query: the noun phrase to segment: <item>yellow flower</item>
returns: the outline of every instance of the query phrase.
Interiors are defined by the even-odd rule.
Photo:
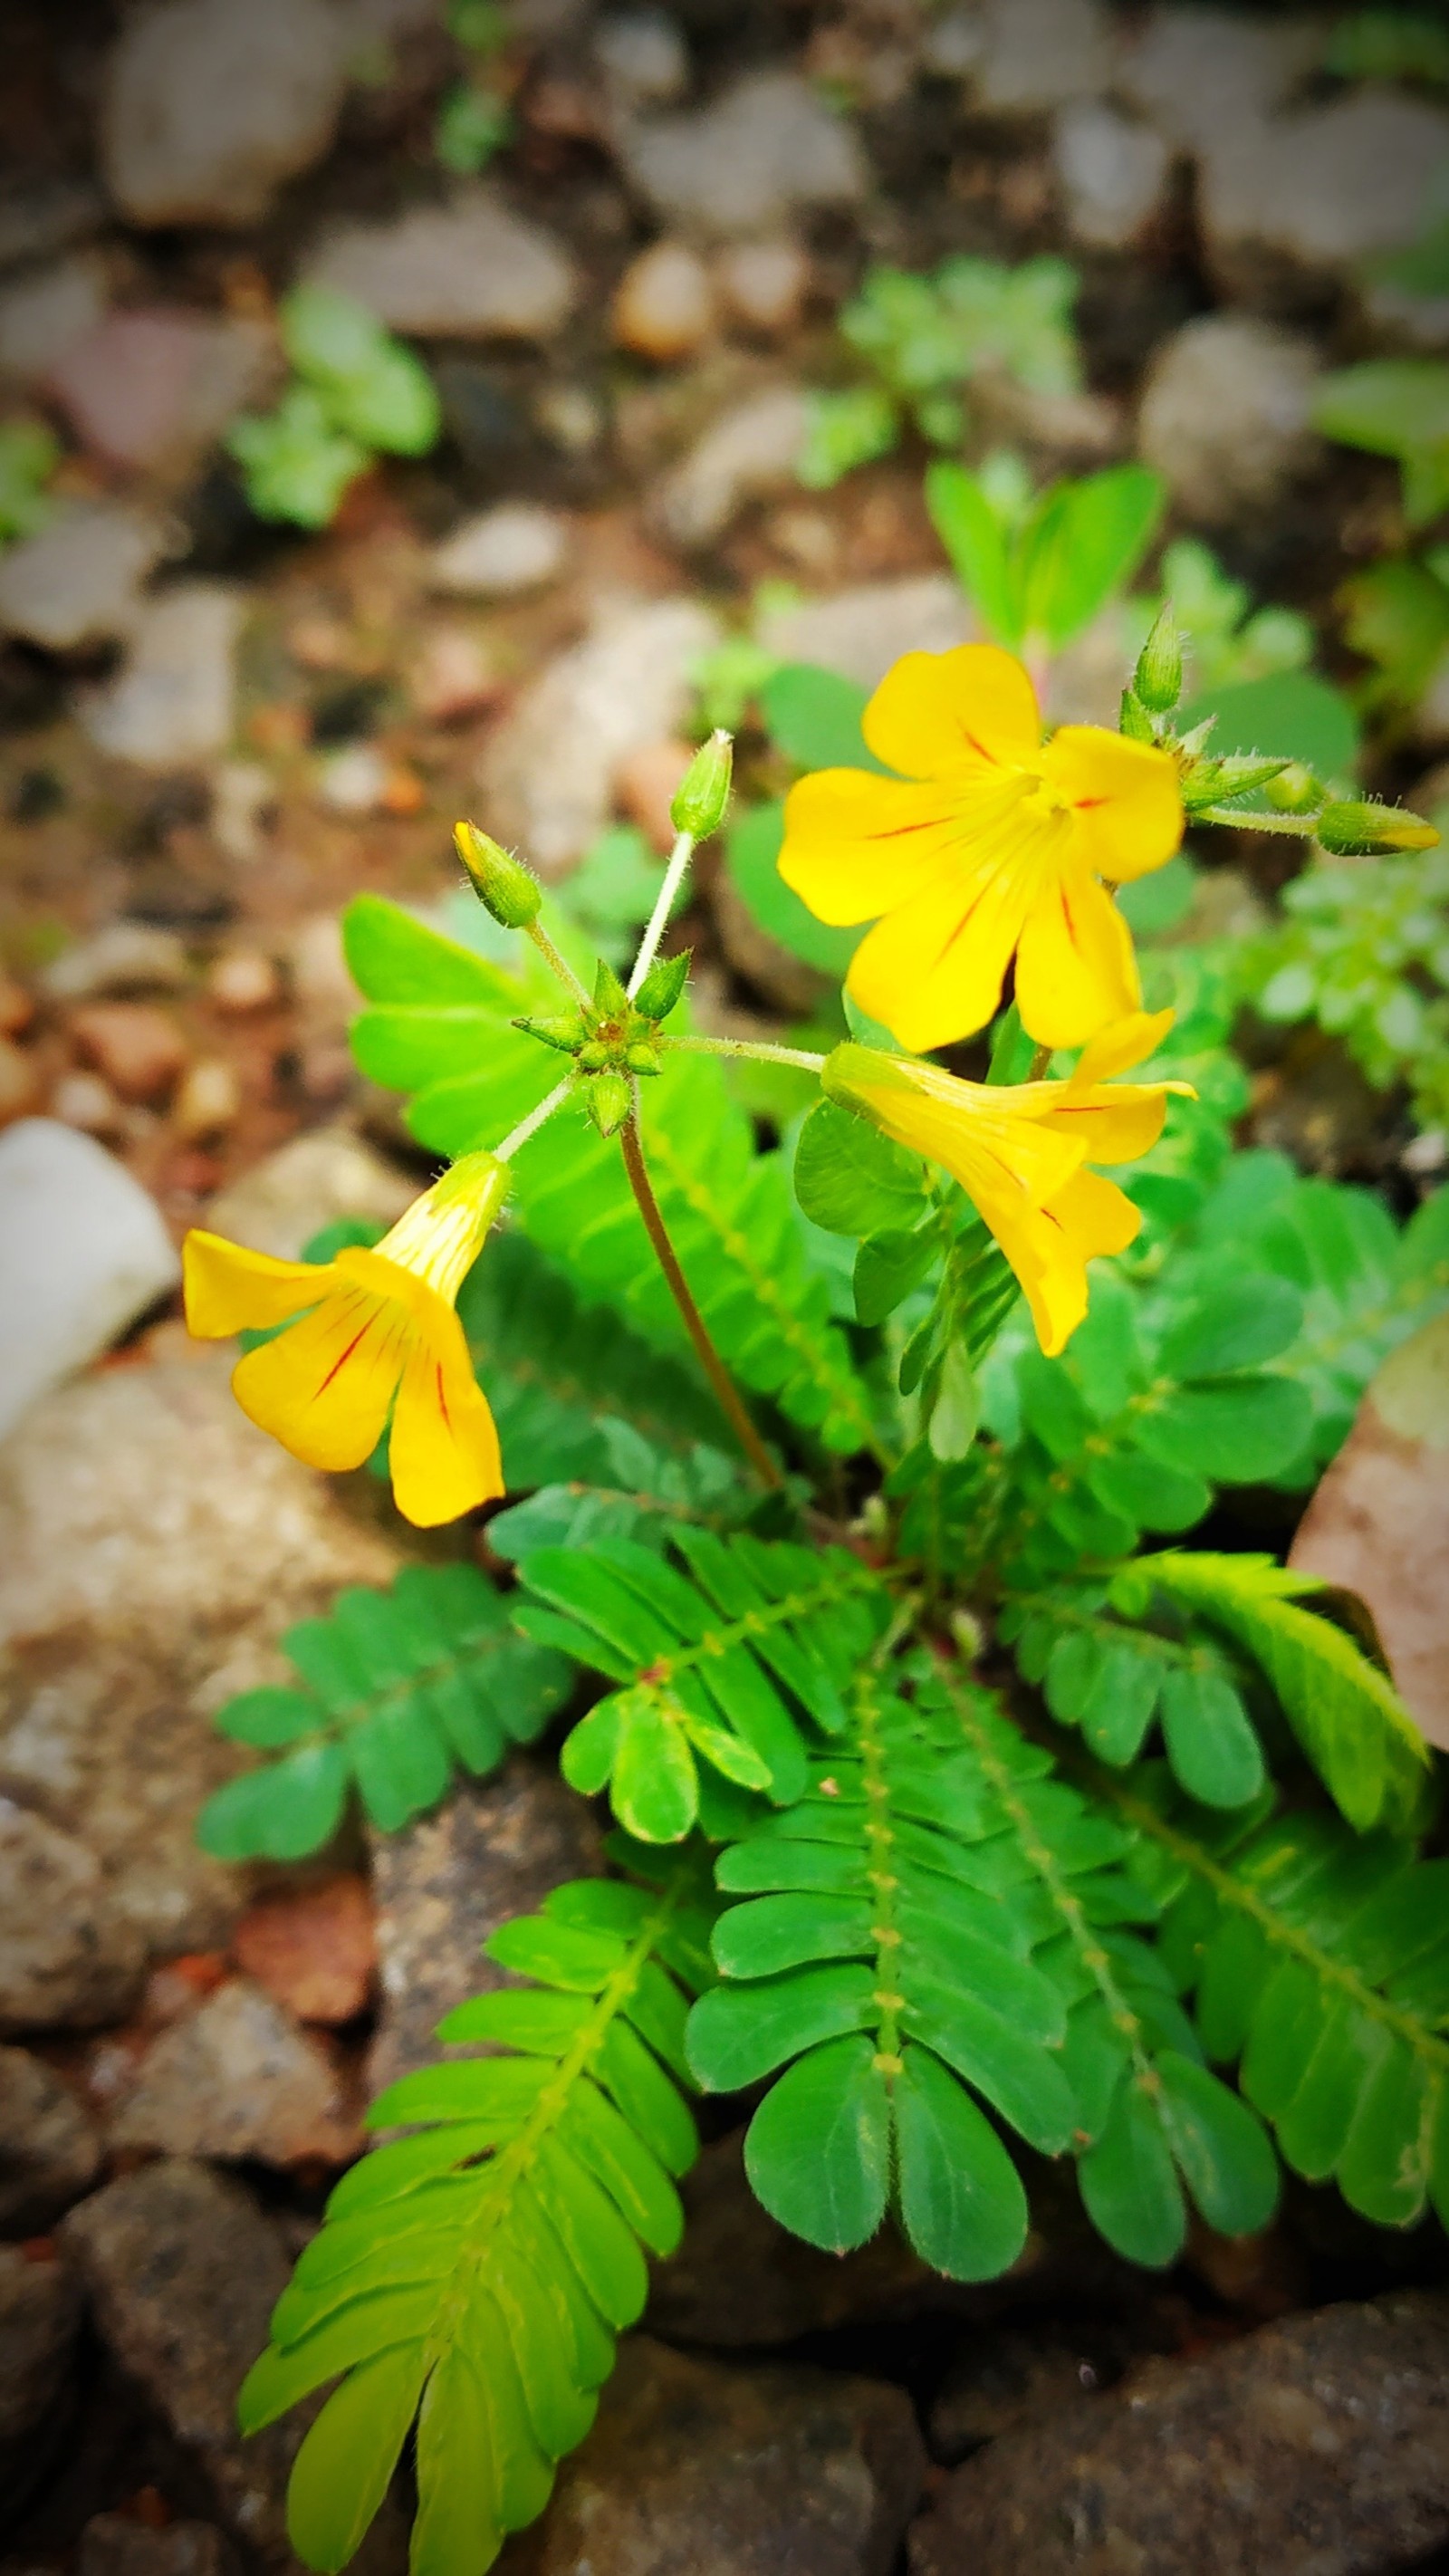
[[[463,1157],[411,1206],[374,1249],[346,1248],[324,1266],[278,1259],[193,1230],[183,1246],[186,1313],[191,1333],[206,1339],[282,1324],[287,1328],[240,1359],[231,1382],[242,1411],[306,1464],[331,1471],[356,1468],[371,1455],[392,1413],[390,1461],[395,1500],[404,1516],[421,1527],[443,1523],[504,1491],[497,1434],[489,1406],[476,1382],[454,1300],[508,1189],[508,1167],[485,1152]]]
[[[1131,1015],[1098,1035],[1067,1080],[996,1087],[961,1081],[934,1065],[845,1044],[828,1058],[821,1081],[835,1102],[863,1114],[898,1143],[942,1165],[961,1184],[996,1239],[1027,1296],[1041,1348],[1050,1355],[1060,1351],[1087,1311],[1087,1260],[1126,1248],[1138,1230],[1141,1213],[1118,1187],[1087,1165],[1126,1162],[1148,1151],[1162,1130],[1167,1092],[1191,1092],[1183,1083],[1120,1084],[1106,1079],[1150,1055],[1172,1021],[1170,1012]]]
[[[857,951],[846,980],[860,1006],[915,1052],[945,1045],[983,1028],[997,1007],[1009,962],[1016,958],[1015,996],[1025,1028],[1040,1044],[1071,1048],[1140,1006],[1140,987],[1127,925],[1100,879],[1129,880],[1162,865],[1179,845],[1183,819],[1175,766],[1168,753],[1095,726],[1064,725],[1043,745],[1035,695],[1024,667],[996,646],[969,644],[941,654],[909,653],[894,665],[864,710],[863,731],[870,751],[900,777],[836,768],[805,777],[789,793],[779,873],[822,921],[840,926],[880,917]]]

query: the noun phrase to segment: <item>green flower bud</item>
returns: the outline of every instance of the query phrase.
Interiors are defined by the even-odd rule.
[[[1139,655],[1134,675],[1133,688],[1143,707],[1154,713],[1166,713],[1176,705],[1181,694],[1183,675],[1182,644],[1170,604],[1164,604]]]
[[[524,928],[536,919],[542,900],[541,888],[528,869],[487,835],[469,822],[458,822],[454,834],[455,845],[478,898],[496,921],[508,928]]]
[[[1127,738],[1150,743],[1155,740],[1151,717],[1134,688],[1129,686],[1122,693],[1118,730]]]
[[[1231,802],[1268,785],[1288,765],[1282,760],[1255,755],[1232,754],[1191,764],[1182,779],[1183,802],[1188,813],[1218,802]],[[1244,815],[1244,823],[1249,825],[1251,817]]]
[[[624,1064],[633,1073],[645,1076],[656,1076],[662,1069],[662,1060],[657,1044],[646,1039],[628,1045],[624,1052]]]
[[[1425,849],[1435,846],[1441,837],[1433,824],[1402,808],[1366,800],[1328,804],[1314,822],[1314,834],[1324,851],[1335,856],[1366,856]]]
[[[685,986],[691,962],[691,952],[685,951],[675,956],[654,960],[634,997],[635,1008],[643,1017],[656,1022],[663,1020],[675,1006]]]
[[[588,1072],[599,1072],[608,1066],[611,1060],[611,1049],[605,1042],[595,1039],[587,1042],[578,1049],[578,1060],[581,1070]]]
[[[1323,793],[1321,783],[1312,770],[1303,763],[1294,761],[1289,763],[1266,787],[1267,801],[1277,810],[1288,813],[1307,811],[1321,800]]]
[[[512,1025],[547,1045],[569,1054],[578,1054],[583,1034],[583,1021],[578,1011],[551,1016],[537,1017],[518,1017]]]
[[[593,998],[594,1013],[600,1018],[614,1018],[627,1012],[628,996],[625,988],[612,967],[602,958],[597,961]]]
[[[729,734],[717,729],[696,753],[671,803],[670,814],[676,832],[688,834],[698,842],[716,831],[728,806],[732,771],[732,743]]]
[[[628,1114],[632,1100],[632,1087],[626,1076],[619,1072],[608,1071],[597,1074],[587,1086],[586,1101],[590,1117],[602,1136],[613,1136]]]

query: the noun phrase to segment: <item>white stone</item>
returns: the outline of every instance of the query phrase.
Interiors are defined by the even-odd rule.
[[[39,981],[51,1000],[74,1002],[104,996],[152,990],[178,991],[190,980],[186,949],[175,932],[141,922],[122,919],[109,923],[90,936],[67,947],[43,972]]]
[[[0,629],[49,650],[64,651],[125,634],[140,614],[140,586],[166,549],[166,531],[155,518],[114,501],[69,503],[34,534],[0,552]]]
[[[0,1436],[7,1432],[31,1403],[105,1351],[152,1303],[169,1292],[180,1278],[177,1255],[155,1203],[118,1161],[88,1137],[55,1120],[23,1119],[0,1134]]]
[[[1263,248],[1305,266],[1347,272],[1373,255],[1415,239],[1429,221],[1449,152],[1449,116],[1422,100],[1368,88],[1276,120],[1257,130],[1227,131],[1203,154],[1200,185],[1202,221],[1209,257],[1235,275],[1234,256]]]
[[[760,622],[757,639],[766,651],[781,661],[813,663],[872,689],[901,655],[909,651],[943,652],[972,639],[977,630],[966,600],[955,581],[945,573],[910,576],[860,585],[826,598],[770,612]]]
[[[1312,459],[1316,449],[1310,419],[1313,390],[1319,370],[1318,352],[1309,340],[1248,315],[1219,312],[1188,323],[1159,347],[1144,388],[1139,419],[1138,452],[1163,476],[1178,507],[1191,519],[1211,527],[1271,504]]]
[[[230,742],[234,720],[234,653],[243,608],[236,592],[219,584],[183,582],[146,602],[133,630],[130,656],[113,682],[85,696],[80,712],[85,729],[101,749],[145,767],[166,768],[224,750]]]
[[[1078,100],[1059,110],[1054,126],[1053,157],[1069,226],[1076,238],[1095,247],[1124,248],[1132,244],[1160,207],[1169,172],[1170,148],[1157,130],[1100,101]]]
[[[1113,63],[1108,19],[1098,0],[990,0],[985,45],[974,75],[977,104],[990,110],[1026,113],[1043,112],[1090,95],[1106,84]]]
[[[0,294],[0,375],[25,385],[43,378],[63,352],[97,326],[105,314],[107,299],[103,270],[91,256],[76,255],[21,278]]]
[[[217,1196],[207,1212],[207,1228],[248,1248],[287,1260],[301,1259],[306,1244],[328,1224],[350,1216],[387,1226],[394,1222],[417,1195],[419,1186],[410,1175],[383,1160],[347,1128],[333,1127],[313,1131],[290,1140]]]
[[[614,777],[624,760],[677,734],[691,705],[693,667],[718,639],[718,622],[695,600],[675,598],[606,606],[586,639],[555,660],[523,695],[488,747],[481,776],[480,819],[497,838],[520,851],[545,877],[558,878],[580,857],[610,819]]]
[[[555,579],[564,567],[569,547],[568,523],[556,512],[528,503],[506,503],[466,520],[433,550],[428,565],[433,588],[458,596],[510,596],[536,589]]]
[[[986,47],[988,31],[979,7],[967,5],[944,11],[934,10],[922,34],[921,63],[926,70],[942,78],[965,78],[974,72]]]
[[[389,772],[387,760],[373,744],[360,742],[347,745],[328,755],[319,766],[318,784],[321,801],[334,811],[359,817],[381,810],[387,793]]]
[[[684,223],[723,235],[775,229],[800,207],[858,201],[867,189],[867,168],[853,129],[830,111],[805,81],[788,72],[749,74],[702,112],[638,122],[624,137],[622,151],[630,176],[661,212]]]
[[[1322,62],[1325,29],[1321,18],[1265,22],[1223,9],[1173,5],[1149,11],[1134,42],[1125,45],[1116,68],[1115,87],[1143,109],[1169,140],[1193,148],[1246,124],[1256,130],[1302,76]]]
[[[620,102],[632,105],[663,103],[679,96],[689,85],[689,57],[676,22],[661,11],[643,10],[604,19],[594,33],[593,48],[596,59]]]
[[[341,26],[325,0],[162,0],[162,5],[128,17],[109,65],[101,121],[102,165],[106,183],[127,219],[142,224],[212,223],[247,226],[264,214],[279,184],[320,157],[331,140],[348,78]]]
[[[706,545],[718,538],[747,503],[792,483],[808,430],[808,397],[795,385],[766,387],[733,406],[717,419],[661,484],[657,506],[661,526],[676,543],[690,547]]]
[[[555,333],[578,302],[579,280],[572,259],[551,234],[513,214],[492,192],[479,186],[457,189],[446,206],[420,205],[391,220],[342,228],[323,241],[307,269],[307,282],[325,284],[357,298],[395,330],[466,339],[507,338],[543,340]]]

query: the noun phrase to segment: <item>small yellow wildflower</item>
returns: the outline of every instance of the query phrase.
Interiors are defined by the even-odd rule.
[[[1121,1084],[1106,1080],[1150,1055],[1174,1016],[1170,1012],[1130,1015],[1097,1036],[1067,1080],[996,1087],[961,1081],[934,1065],[847,1044],[828,1057],[821,1082],[832,1100],[862,1114],[898,1143],[942,1165],[961,1185],[998,1242],[1027,1296],[1040,1345],[1050,1356],[1060,1351],[1087,1311],[1087,1260],[1126,1248],[1139,1229],[1140,1212],[1119,1188],[1087,1164],[1126,1162],[1147,1151],[1162,1131],[1167,1092],[1189,1092],[1183,1083]]]
[[[790,792],[779,872],[821,921],[844,926],[880,916],[851,961],[848,987],[860,1005],[914,1052],[946,1045],[982,1028],[996,1009],[1013,955],[1020,1017],[1033,1039],[1054,1047],[1078,1046],[1140,1005],[1140,989],[1128,927],[1101,881],[1133,879],[1163,864],[1179,845],[1183,818],[1175,765],[1167,752],[1095,726],[1064,725],[1043,745],[1036,698],[1023,665],[997,646],[969,644],[941,654],[910,652],[895,664],[869,701],[862,722],[867,745],[899,778],[836,768],[805,777]]]
[[[507,1167],[486,1152],[465,1156],[414,1202],[374,1249],[345,1248],[326,1265],[280,1260],[194,1229],[183,1244],[186,1313],[191,1333],[206,1339],[283,1324],[287,1329],[240,1359],[231,1382],[242,1411],[306,1464],[332,1471],[356,1468],[371,1455],[392,1413],[390,1461],[395,1500],[402,1515],[419,1526],[439,1525],[504,1492],[498,1439],[490,1408],[476,1381],[453,1301],[509,1188]]]

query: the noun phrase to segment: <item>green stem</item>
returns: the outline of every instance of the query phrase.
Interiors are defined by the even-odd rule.
[[[1304,838],[1312,837],[1317,816],[1297,816],[1213,805],[1190,812],[1187,818],[1190,826],[1200,823],[1217,824],[1239,829]]]
[[[573,1088],[573,1075],[564,1077],[536,1108],[521,1120],[493,1151],[496,1161],[507,1162],[546,1123],[569,1096]]]
[[[591,1000],[588,989],[562,955],[551,938],[536,919],[526,925],[527,933],[556,977],[573,997],[588,1006]]]
[[[827,1059],[823,1054],[774,1044],[698,1035],[667,1038],[666,1045],[687,1051],[786,1064],[817,1073],[822,1071]]]
[[[688,832],[680,832],[674,844],[660,889],[629,978],[627,992],[632,1000],[652,964],[695,847],[695,836]]]

